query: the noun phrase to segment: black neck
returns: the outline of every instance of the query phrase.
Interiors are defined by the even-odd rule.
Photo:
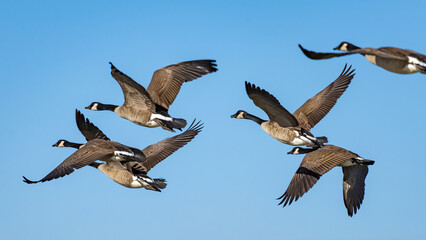
[[[103,104],[99,103],[97,109],[100,110],[104,110],[113,111],[118,107],[117,105],[107,104]]]
[[[78,149],[84,144],[75,143],[71,142],[67,142],[63,145],[66,147],[70,147]]]
[[[359,49],[361,48],[352,44],[348,43],[347,48],[348,51],[352,51],[358,49]]]
[[[319,148],[305,148],[299,147],[299,154],[305,154],[309,153],[318,149]]]
[[[264,122],[267,120],[264,120],[256,116],[252,115],[248,113],[245,113],[246,119],[249,119],[259,124],[260,125]]]

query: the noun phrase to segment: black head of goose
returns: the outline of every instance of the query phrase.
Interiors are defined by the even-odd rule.
[[[365,179],[368,173],[368,165],[374,164],[374,161],[365,159],[361,157],[357,154],[337,146],[331,145],[326,145],[318,149],[310,149],[298,147],[292,148],[294,149],[287,154],[306,154],[291,181],[286,191],[279,199],[281,199],[280,204],[284,206],[289,205],[294,201],[296,201],[306,193],[318,181],[320,177],[333,168],[337,166],[341,166],[344,174],[343,181],[343,193],[345,206],[347,209],[348,216],[353,216],[357,211],[363,202],[365,190]]]
[[[94,162],[89,165],[98,169],[114,181],[126,187],[133,188],[144,188],[149,190],[160,191],[166,187],[166,180],[161,178],[155,179],[151,179],[147,174],[154,166],[169,156],[192,140],[201,130],[203,128],[202,123],[194,121],[186,131],[180,134],[151,145],[141,151],[147,158],[142,162],[127,162],[123,163],[115,162],[110,162],[102,163]],[[103,132],[87,119],[76,109],[76,119],[77,125],[80,131],[85,137],[89,141],[93,139],[105,139],[109,141],[109,139]],[[61,145],[65,147],[70,146],[76,148],[84,144],[74,143]],[[59,140],[63,141],[69,142],[65,140]]]
[[[327,137],[315,137],[310,131],[331,109],[346,89],[355,75],[353,70],[345,65],[344,69],[337,79],[313,97],[308,100],[298,109],[292,114],[286,110],[274,96],[265,90],[252,84],[245,82],[246,91],[249,97],[257,107],[261,108],[268,116],[269,120],[267,121],[241,110],[231,116],[231,118],[252,120],[260,125],[264,131],[277,140],[286,144],[297,146],[305,145],[309,147],[318,147],[327,142]]]
[[[346,51],[343,53],[324,53],[307,50],[299,44],[299,46],[302,51],[308,58],[315,59],[328,59],[330,58],[344,56],[357,53],[363,55],[370,62],[388,71],[401,74],[409,74],[418,72],[422,73],[426,73],[426,56],[417,52],[411,50],[392,47],[370,48],[361,48],[347,42],[341,42],[334,50]]]
[[[112,111],[121,117],[129,120],[136,124],[151,128],[160,126],[164,129],[175,132],[173,129],[181,129],[185,127],[187,123],[184,119],[174,118],[169,115],[168,111],[170,106],[174,101],[183,83],[191,81],[213,72],[217,71],[215,60],[197,60],[182,62],[164,67],[154,72],[150,83],[147,89],[146,89],[131,78],[120,71],[111,62],[111,73],[113,77],[119,84],[123,92],[125,100],[124,104],[121,106],[107,104],[103,104],[99,102],[94,102],[85,108],[95,111],[104,110]]]

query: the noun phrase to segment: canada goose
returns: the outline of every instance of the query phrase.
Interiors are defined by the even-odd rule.
[[[108,110],[114,112],[121,117],[129,120],[136,124],[151,128],[160,126],[164,129],[174,132],[174,128],[181,130],[187,124],[184,119],[172,118],[168,113],[169,106],[173,103],[183,83],[191,81],[209,73],[217,71],[215,60],[196,60],[183,62],[167,66],[155,71],[147,90],[132,79],[120,71],[111,63],[111,73],[114,79],[119,83],[124,95],[125,101],[122,106],[113,105],[94,102],[85,108],[96,111],[103,110]]]
[[[308,58],[315,59],[325,59],[358,53],[366,57],[366,59],[370,62],[391,72],[403,74],[409,74],[419,72],[425,74],[426,72],[426,56],[424,55],[408,49],[403,49],[392,47],[370,48],[361,48],[347,42],[343,42],[337,47],[333,49],[335,50],[348,51],[344,53],[320,53],[311,51],[304,49],[299,43],[299,46],[303,52]]]
[[[133,152],[129,147],[124,145],[117,142],[109,141],[102,139],[94,139],[89,141],[82,146],[78,146],[78,150],[72,154],[66,159],[57,167],[42,179],[38,181],[33,181],[29,180],[25,177],[23,177],[25,182],[29,184],[48,181],[58,178],[62,177],[71,173],[76,169],[83,167],[92,163],[97,160],[109,162],[124,162],[135,161],[142,162],[146,159],[144,155]]]
[[[351,65],[347,70],[345,65],[344,69],[337,79],[313,97],[308,100],[298,109],[292,114],[287,111],[279,102],[276,98],[265,90],[247,82],[245,82],[246,91],[250,99],[252,99],[255,105],[262,109],[269,116],[269,121],[264,120],[256,116],[250,114],[242,110],[237,111],[231,118],[244,119],[249,119],[254,121],[260,125],[264,131],[274,138],[283,143],[296,146],[305,145],[309,147],[318,147],[327,141],[327,137],[320,137],[316,138],[309,132],[330,110],[335,104],[337,100],[347,88],[354,76],[354,70],[351,71]]]
[[[160,191],[166,187],[165,179],[152,179],[146,175],[151,168],[169,156],[192,140],[203,128],[202,124],[199,122],[195,124],[195,120],[186,131],[180,134],[151,145],[142,150],[143,154],[147,157],[144,162],[130,162],[120,163],[114,162],[100,163],[94,162],[89,165],[98,169],[114,181],[126,187],[133,188],[144,188],[151,190]],[[98,138],[109,140],[103,132],[87,119],[76,109],[76,120],[78,128],[88,141]],[[79,148],[82,144],[69,142],[65,140],[61,139],[53,146],[62,147],[70,147]]]
[[[285,193],[280,197],[281,201],[279,204],[283,204],[283,206],[290,205],[293,201],[297,201],[301,197],[316,183],[321,176],[336,166],[341,166],[344,174],[343,181],[343,192],[344,202],[349,216],[353,216],[361,206],[364,197],[365,179],[368,173],[368,165],[374,164],[374,161],[365,159],[354,153],[340,147],[332,145],[326,145],[318,149],[309,149],[298,147],[292,148],[294,149],[287,154],[306,154],[290,183]]]

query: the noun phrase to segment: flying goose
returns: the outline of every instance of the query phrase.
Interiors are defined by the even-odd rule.
[[[126,163],[112,162],[100,163],[94,162],[89,165],[98,169],[114,181],[128,188],[144,188],[150,190],[160,191],[166,187],[165,179],[151,179],[147,174],[154,166],[169,156],[192,140],[203,128],[202,124],[199,122],[195,124],[195,120],[186,131],[180,134],[151,145],[142,150],[142,151],[146,158],[142,163],[138,162],[124,162]],[[77,125],[80,131],[85,137],[87,141],[99,138],[104,139],[109,141],[109,139],[103,132],[87,119],[76,109],[76,119]],[[74,143],[61,139],[53,146],[60,147],[71,147],[78,148],[84,144]]]
[[[408,49],[403,49],[392,47],[370,48],[361,48],[347,42],[343,42],[333,50],[347,51],[344,53],[320,53],[311,51],[304,49],[299,43],[299,46],[303,52],[308,58],[315,59],[325,59],[358,53],[366,57],[366,59],[370,62],[391,72],[403,74],[409,74],[419,72],[425,74],[426,72],[426,56],[424,55]]]
[[[67,158],[58,166],[46,176],[40,180],[36,181],[32,181],[28,179],[24,176],[24,182],[31,184],[35,183],[48,181],[65,176],[71,173],[76,169],[83,167],[92,163],[97,160],[108,162],[125,162],[136,161],[141,162],[145,161],[145,155],[137,152],[132,151],[130,147],[124,145],[117,142],[109,141],[102,139],[94,139],[89,141],[85,144],[81,146],[78,146],[78,150],[72,154]]]
[[[247,82],[245,82],[246,91],[250,99],[252,99],[255,105],[262,109],[268,115],[269,121],[264,120],[256,116],[250,114],[242,110],[237,111],[231,118],[244,119],[249,119],[259,124],[265,132],[274,138],[283,143],[296,146],[305,145],[309,147],[319,147],[328,140],[325,136],[316,138],[309,132],[330,110],[335,104],[337,100],[347,88],[354,76],[354,70],[351,71],[351,65],[347,70],[345,65],[344,69],[337,79],[313,97],[308,100],[298,109],[292,114],[287,111],[279,102],[276,98],[265,90]]]
[[[217,71],[215,60],[196,60],[190,61],[182,62],[164,67],[154,72],[150,83],[147,89],[140,85],[131,78],[120,71],[110,62],[111,66],[111,73],[114,79],[119,83],[124,95],[125,101],[122,106],[113,105],[94,102],[85,108],[96,111],[103,110],[108,110],[114,112],[121,117],[129,120],[136,124],[151,128],[160,126],[164,129],[174,132],[173,128],[181,130],[187,124],[184,119],[174,118],[168,114],[169,107],[173,102],[178,94],[183,83],[191,81],[209,73]]]
[[[344,202],[349,216],[353,216],[361,206],[364,197],[365,179],[368,173],[368,165],[373,165],[374,161],[365,159],[354,153],[343,148],[332,145],[326,145],[318,149],[310,149],[298,147],[292,148],[294,149],[287,154],[306,154],[291,181],[286,191],[279,199],[281,199],[280,204],[284,206],[289,205],[294,201],[296,201],[306,193],[318,180],[324,174],[336,166],[341,166],[344,174],[343,181],[343,192]]]

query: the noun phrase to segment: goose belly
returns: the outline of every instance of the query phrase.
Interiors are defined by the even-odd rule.
[[[371,55],[365,55],[366,59],[370,62],[391,72],[402,74],[408,74],[418,72],[418,70],[415,65],[407,63],[406,61],[391,59],[383,58]]]
[[[272,137],[281,142],[290,145],[297,146],[306,145],[306,141],[303,140],[300,136],[298,132],[298,131],[287,128],[280,127],[278,124],[274,123],[270,123],[266,124],[262,123],[261,128]]]

